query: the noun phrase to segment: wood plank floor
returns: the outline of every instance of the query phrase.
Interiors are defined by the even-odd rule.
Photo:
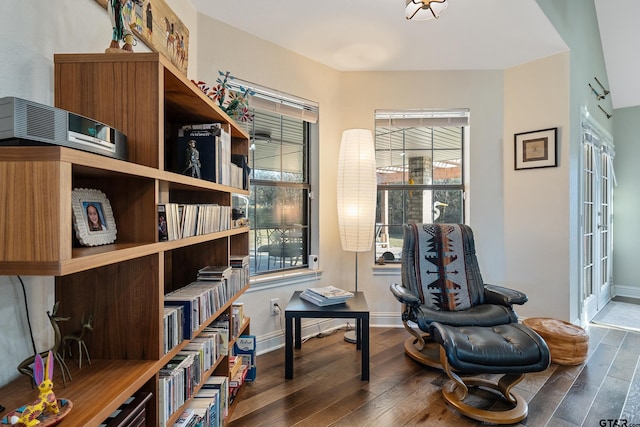
[[[441,385],[448,379],[441,371],[420,365],[404,355],[403,342],[409,335],[403,328],[371,328],[371,381],[360,381],[360,352],[343,340],[343,330],[320,338],[309,339],[294,355],[295,379],[284,380],[284,348],[257,357],[257,381],[248,384],[228,426],[425,426],[473,426],[481,424],[463,416],[445,404],[440,392]],[[640,369],[639,365],[640,333],[592,325],[589,329],[589,356],[585,364],[578,366],[562,366],[553,364],[544,372],[529,374],[517,387],[519,393],[529,401],[529,415],[518,426],[600,426],[600,420],[626,418],[628,425],[640,422]],[[475,397],[480,403],[484,397],[479,395]]]

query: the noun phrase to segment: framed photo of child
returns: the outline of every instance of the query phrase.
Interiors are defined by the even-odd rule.
[[[72,210],[73,224],[77,239],[83,246],[95,246],[113,243],[116,239],[117,231],[112,209],[110,203],[105,194],[98,190],[93,189],[79,188],[72,191]]]

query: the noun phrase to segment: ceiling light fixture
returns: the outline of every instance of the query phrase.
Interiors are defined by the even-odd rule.
[[[426,20],[435,18],[436,19],[447,9],[448,5],[447,0],[406,0],[405,15],[407,20]]]

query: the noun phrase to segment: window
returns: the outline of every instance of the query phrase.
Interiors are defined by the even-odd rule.
[[[441,111],[376,111],[375,136],[378,191],[376,215],[376,259],[382,256],[388,262],[400,262],[403,234],[402,225],[410,222],[425,223],[435,222],[444,223],[464,223],[464,173],[463,150],[469,114],[467,110]]]
[[[310,184],[309,153],[311,141],[317,140],[317,106],[313,103],[242,82],[242,86],[251,88],[255,93],[249,100],[253,120],[244,124],[250,136],[249,165],[251,169],[250,196],[248,202],[248,217],[250,224],[249,249],[251,257],[250,270],[252,275],[307,267],[310,244]]]

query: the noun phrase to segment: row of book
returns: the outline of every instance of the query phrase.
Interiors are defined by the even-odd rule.
[[[193,412],[201,421],[207,416],[195,407],[202,409],[204,401],[198,399],[214,397],[215,392],[209,390],[224,388],[217,402],[210,401],[208,405],[204,405],[211,413],[215,412],[220,419],[209,416],[210,424],[205,421],[203,425],[218,425],[228,413],[228,408],[244,382],[255,380],[255,336],[240,336],[229,353],[229,324],[222,321],[208,327],[165,365],[159,372],[159,385],[160,425],[166,425],[166,420],[187,403],[185,411]],[[205,375],[215,364],[219,357],[228,354],[229,377],[211,377],[205,379]],[[211,404],[218,408],[212,412]],[[202,384],[199,393],[194,391]],[[223,342],[226,348],[218,347]]]
[[[326,306],[345,303],[349,299],[353,297],[354,293],[332,286],[323,287],[309,288],[300,293],[300,298],[301,298],[318,306]]]
[[[194,397],[194,390],[203,381],[205,373],[213,367],[220,357],[227,354],[229,339],[228,330],[214,327],[209,327],[192,340],[159,371],[159,391],[160,419],[166,421],[186,402]],[[224,399],[222,403],[223,415],[228,405],[228,391],[223,394]],[[214,381],[220,382],[220,378],[213,380],[208,380],[210,384]],[[228,381],[224,386],[228,389]]]
[[[228,230],[231,228],[231,207],[214,204],[189,204],[165,203],[163,204],[158,204],[158,235],[159,241],[175,240],[188,237]]]
[[[181,405],[182,409],[182,413],[177,419],[174,425],[176,427],[197,426],[216,427],[220,427],[224,425],[224,421],[228,414],[230,389],[229,391],[229,379],[225,376],[211,376],[203,382],[202,386],[185,404]],[[173,414],[163,414],[161,410],[159,426],[166,426],[167,421]]]
[[[231,254],[229,257],[229,263],[232,268],[232,275],[237,275],[233,280],[238,282],[237,284],[233,283],[232,288],[236,289],[236,286],[238,292],[250,283],[250,255],[239,255]]]
[[[165,426],[171,415],[175,412],[191,398],[196,385],[198,385],[200,380],[196,375],[196,362],[193,354],[179,353],[159,371],[159,385],[158,389],[159,407],[159,416],[160,426]]]
[[[184,306],[184,315],[182,319],[182,333],[183,338],[190,339],[196,331],[216,313],[228,300],[233,295],[229,293],[225,282],[196,281],[180,289],[165,295],[164,300],[165,306]]]
[[[160,411],[160,425],[164,426],[177,410],[183,411],[174,425],[182,427],[190,425],[221,426],[228,415],[229,408],[244,382],[256,380],[255,361],[256,337],[251,335],[238,337],[228,358],[229,368],[229,376],[212,376],[208,378],[204,377],[205,373],[213,367],[212,361],[203,345],[191,345],[195,340],[173,358],[160,372],[159,399]],[[209,335],[206,331],[202,334]]]
[[[172,349],[183,341],[185,337],[184,335],[185,313],[184,311],[185,307],[181,305],[175,306],[171,306],[165,305],[164,309],[163,318],[164,333],[163,334],[163,346],[164,354],[166,354]]]
[[[212,265],[203,268],[198,271],[197,280],[201,282],[218,282],[223,283],[226,290],[226,294],[230,298],[234,295],[240,292],[243,288],[249,284],[249,256],[235,256],[231,255],[230,264],[218,266]]]
[[[199,270],[196,281],[184,287],[164,295],[164,348],[165,354],[185,339],[191,339],[194,333],[198,330],[235,295],[239,293],[249,282],[249,256],[237,256],[231,256],[231,265],[225,266],[207,266]],[[232,331],[236,334],[242,324],[243,314],[236,316],[237,307],[232,307]],[[241,305],[241,302],[234,305]]]

